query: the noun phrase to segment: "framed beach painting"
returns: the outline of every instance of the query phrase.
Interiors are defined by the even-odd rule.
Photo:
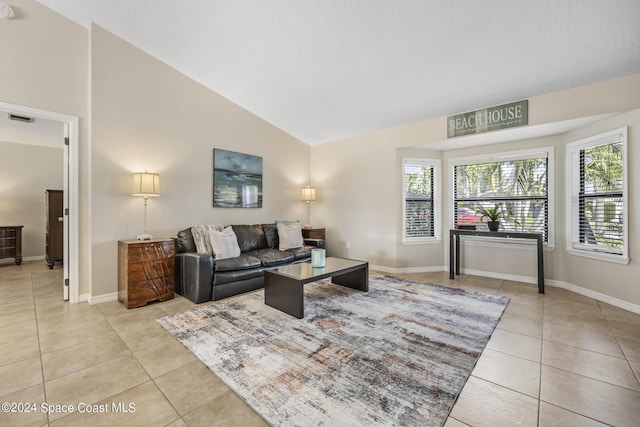
[[[262,208],[262,157],[219,149],[213,149],[213,207],[232,208]]]

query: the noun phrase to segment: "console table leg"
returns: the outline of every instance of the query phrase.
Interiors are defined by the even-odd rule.
[[[538,283],[539,293],[543,294],[545,293],[544,284],[544,271],[543,248],[543,244],[542,239],[540,236],[537,240],[537,248],[538,270]]]
[[[454,242],[455,238],[453,234],[453,233],[450,232],[449,253],[449,271],[450,273],[449,277],[452,281],[455,277],[454,264],[455,253],[454,252]]]
[[[456,263],[455,269],[455,273],[460,276],[460,237],[459,235],[455,237],[455,265]]]

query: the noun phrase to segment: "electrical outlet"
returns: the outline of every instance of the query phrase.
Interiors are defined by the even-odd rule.
[[[350,241],[345,241],[345,248],[348,249],[350,248]]]

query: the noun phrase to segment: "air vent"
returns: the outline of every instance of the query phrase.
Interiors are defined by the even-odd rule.
[[[10,120],[12,120],[30,123],[31,121],[32,123],[34,119],[32,117],[20,116],[15,114],[9,113],[8,116]]]

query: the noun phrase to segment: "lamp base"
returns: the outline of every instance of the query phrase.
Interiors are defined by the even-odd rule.
[[[149,234],[144,233],[142,234],[137,236],[137,240],[151,240],[153,237]]]

